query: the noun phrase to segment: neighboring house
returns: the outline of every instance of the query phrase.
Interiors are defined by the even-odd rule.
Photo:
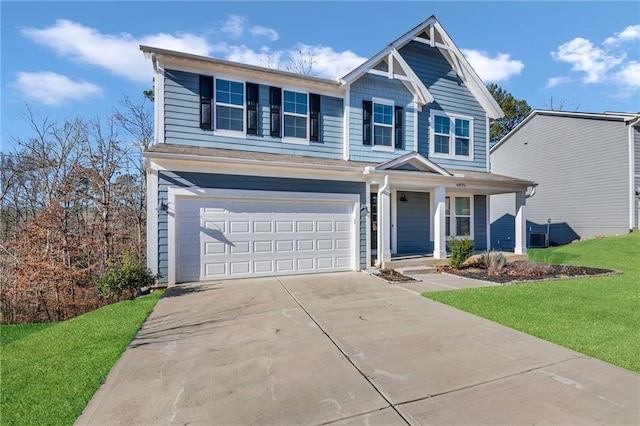
[[[614,113],[594,114],[535,110],[491,149],[491,171],[497,173],[503,173],[523,179],[533,180],[538,183],[535,195],[527,200],[527,229],[529,246],[539,246],[563,244],[582,238],[626,233],[639,226],[640,172],[640,114]],[[514,247],[513,225],[514,221],[513,195],[491,196],[491,230],[492,246],[497,249],[508,250]]]
[[[489,195],[517,192],[519,253],[526,253],[523,209],[526,191],[534,182],[489,174],[489,123],[504,113],[434,16],[429,18],[396,40],[341,79],[325,79],[144,46],[140,47],[155,69],[155,144],[145,152],[148,171],[148,265],[169,283],[198,280],[362,269],[390,261],[392,255],[417,254],[446,258],[446,238],[469,234],[479,251],[489,247]]]

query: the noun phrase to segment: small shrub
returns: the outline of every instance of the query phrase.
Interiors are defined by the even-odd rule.
[[[451,254],[449,261],[450,266],[455,269],[460,269],[463,263],[473,255],[474,245],[474,241],[467,236],[460,239],[452,238],[447,244],[450,250]]]
[[[96,285],[102,297],[112,300],[120,300],[124,298],[131,299],[135,298],[141,288],[152,286],[160,276],[160,274],[155,274],[139,259],[133,254],[128,252],[123,255],[123,259],[121,264],[116,264],[110,260],[107,263],[107,269],[96,281]]]
[[[486,269],[489,275],[499,275],[507,263],[506,257],[502,253],[494,251],[488,251],[481,254],[478,259],[478,262],[482,268]]]

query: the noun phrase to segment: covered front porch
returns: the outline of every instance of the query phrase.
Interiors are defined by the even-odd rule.
[[[519,259],[526,258],[526,229],[525,210],[527,197],[531,195],[534,183],[489,173],[439,170],[430,162],[422,167],[414,161],[386,167],[367,168],[364,173],[367,178],[367,195],[369,202],[367,218],[369,232],[367,236],[367,264],[382,268],[397,264],[416,263],[437,265],[447,262],[447,241],[452,238],[460,238],[467,236],[474,241],[476,253],[492,249],[489,222],[490,194],[516,193],[515,248],[514,253]],[[428,160],[418,158],[420,164]]]

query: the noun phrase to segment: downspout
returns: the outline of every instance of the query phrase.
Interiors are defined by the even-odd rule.
[[[530,198],[534,197],[536,193],[537,186],[533,186],[531,192],[528,194],[526,196],[527,199]]]
[[[633,230],[636,224],[635,219],[636,214],[638,214],[635,207],[635,199],[637,192],[636,193],[635,182],[636,167],[635,160],[635,149],[634,126],[640,123],[640,116],[637,116],[628,122],[628,139],[629,173],[629,229]],[[640,218],[638,218],[639,226],[640,228]]]
[[[377,250],[378,252],[375,267],[380,268],[383,263],[383,258],[385,251],[385,247],[383,242],[386,238],[390,238],[386,223],[390,225],[390,219],[388,214],[390,206],[388,205],[389,201],[388,199],[383,200],[384,195],[389,193],[390,186],[389,175],[384,175],[384,182],[383,186],[379,188],[378,195],[378,220],[377,243]]]

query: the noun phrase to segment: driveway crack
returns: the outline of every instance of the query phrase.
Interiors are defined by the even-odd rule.
[[[407,425],[411,423],[399,412],[395,406],[387,397],[360,368],[356,365],[342,348],[338,344],[326,331],[321,325],[306,308],[292,293],[284,284],[277,276],[276,279],[293,300],[300,308],[316,325],[321,331],[344,357],[373,388],[388,405]]]

